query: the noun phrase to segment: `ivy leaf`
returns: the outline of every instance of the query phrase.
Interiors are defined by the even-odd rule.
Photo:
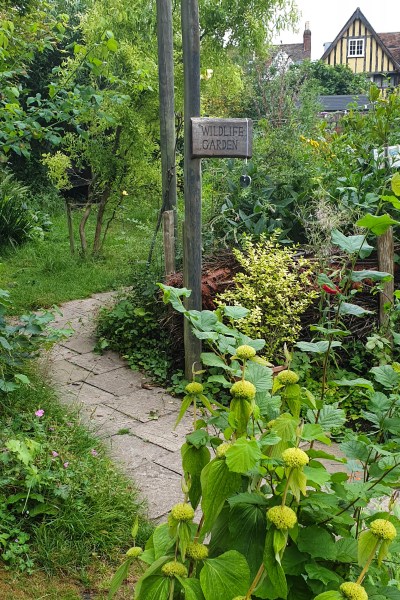
[[[240,488],[241,481],[241,477],[238,473],[230,472],[225,460],[215,459],[207,464],[202,471],[201,476],[202,499],[201,504],[204,515],[204,521],[202,529],[202,533],[208,532],[212,527],[223,507],[225,500]]]
[[[400,385],[400,374],[395,371],[390,365],[384,365],[379,367],[373,367],[370,371],[374,376],[375,380],[379,383],[384,387],[388,389],[392,389]]]
[[[210,559],[206,559],[200,574],[200,581],[202,590],[206,600],[231,600],[236,596],[241,595],[245,595],[249,587],[250,581],[250,571],[246,559],[238,552],[234,550],[230,550],[216,558]]]
[[[396,196],[400,196],[400,175],[398,172],[394,174],[391,181],[391,188],[393,192]]]
[[[363,218],[359,219],[356,223],[357,227],[364,227],[373,233],[378,236],[384,234],[391,226],[399,224],[399,221],[395,220],[387,214],[379,216],[372,215],[371,213],[367,213]]]
[[[332,243],[337,246],[345,252],[351,255],[355,254],[359,254],[360,258],[364,258],[368,256],[373,251],[373,247],[368,244],[365,239],[365,236],[361,235],[346,236],[337,230],[332,230]]]
[[[228,467],[231,472],[240,473],[244,474],[254,468],[261,457],[261,451],[256,441],[254,440],[248,440],[243,437],[235,441],[235,443],[226,451],[226,462]]]

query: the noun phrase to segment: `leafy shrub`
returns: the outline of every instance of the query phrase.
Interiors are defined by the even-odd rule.
[[[51,224],[47,216],[39,211],[31,211],[28,206],[28,188],[16,180],[12,174],[0,169],[0,246],[17,245],[22,243],[30,238],[43,235],[43,231],[48,230]]]
[[[311,286],[312,271],[309,261],[302,257],[296,257],[295,250],[279,246],[274,239],[268,240],[263,237],[259,243],[253,243],[249,238],[245,238],[243,250],[234,250],[235,255],[243,270],[233,277],[234,287],[221,294],[218,299],[219,304],[225,303],[245,306],[251,311],[247,317],[239,321],[238,328],[251,337],[261,337],[268,340],[268,347],[263,350],[265,355],[269,360],[282,354],[284,343],[293,344],[296,340],[301,328],[300,317],[318,294]]]

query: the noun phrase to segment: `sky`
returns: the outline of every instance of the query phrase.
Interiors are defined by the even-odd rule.
[[[400,31],[400,0],[295,0],[301,13],[297,34],[290,31],[282,32],[273,39],[275,44],[284,43],[301,43],[305,22],[309,20],[312,36],[312,60],[321,58],[323,51],[323,42],[332,42],[358,6],[377,33]]]

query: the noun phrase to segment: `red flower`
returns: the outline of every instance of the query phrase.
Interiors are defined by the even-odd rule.
[[[336,295],[340,293],[340,289],[336,286],[333,288],[326,284],[322,284],[322,289],[327,293],[332,295]]]

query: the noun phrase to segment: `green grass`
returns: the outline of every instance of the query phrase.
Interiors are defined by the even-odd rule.
[[[29,556],[34,562],[34,568],[39,568],[50,574],[59,572],[84,579],[93,562],[106,561],[117,564],[122,560],[123,552],[132,545],[131,528],[137,514],[143,515],[143,505],[132,482],[119,472],[111,461],[98,439],[80,424],[78,415],[59,403],[53,391],[33,372],[30,376],[32,387],[19,389],[2,399],[2,430],[0,434],[0,444],[4,449],[8,439],[31,439],[41,444],[41,450],[34,463],[43,480],[31,491],[44,494],[47,504],[58,506],[55,514],[26,518],[16,504],[11,507],[20,529],[30,535],[29,546]],[[2,491],[6,496],[27,491],[24,466],[14,461],[6,467],[10,475],[3,482]],[[150,523],[141,515],[137,544],[144,544],[151,530]],[[45,412],[40,419],[34,415],[39,406]],[[59,457],[51,458],[53,450],[59,453]],[[63,498],[58,497],[62,488]]]
[[[0,288],[10,290],[14,314],[43,307],[47,307],[70,300],[87,297],[94,293],[105,291],[128,285],[134,264],[146,260],[153,229],[135,222],[115,221],[111,227],[101,256],[97,258],[90,257],[83,259],[78,254],[74,256],[70,255],[66,224],[64,215],[53,217],[53,227],[43,240],[31,241],[17,248],[6,250],[0,258]],[[92,240],[93,224],[88,229],[88,241]]]

